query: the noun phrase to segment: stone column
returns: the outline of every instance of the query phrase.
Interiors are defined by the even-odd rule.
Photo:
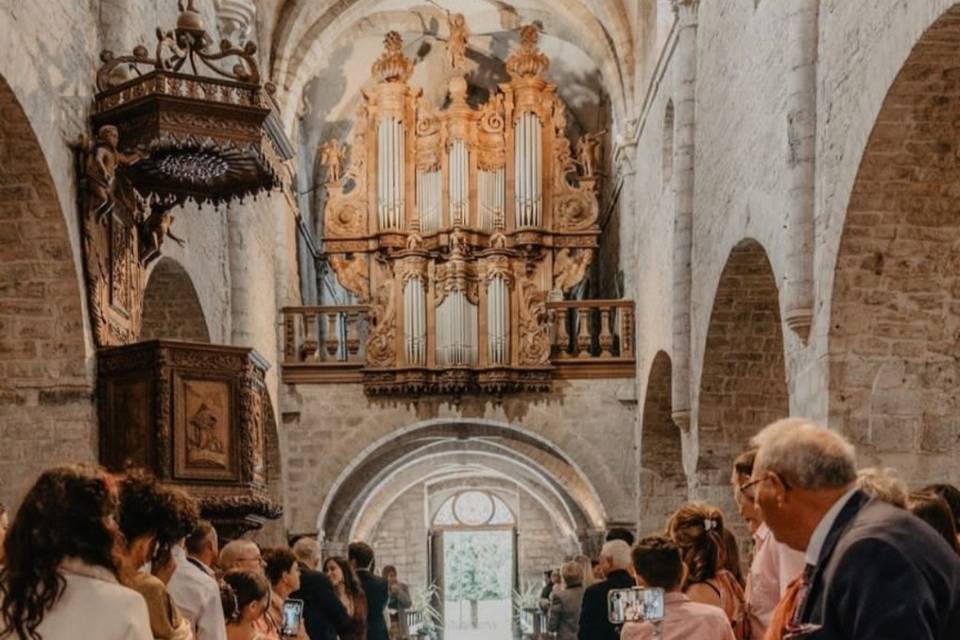
[[[688,432],[690,423],[691,389],[691,302],[692,280],[692,229],[694,201],[694,179],[697,55],[697,35],[699,0],[672,0],[672,6],[677,18],[677,41],[674,60],[674,97],[675,119],[674,168],[672,180],[674,193],[673,298],[673,383],[672,396],[673,420],[684,433]]]
[[[819,0],[790,0],[787,27],[786,59],[788,155],[787,162],[788,179],[787,220],[788,241],[786,273],[784,319],[789,328],[804,340],[808,337],[813,311],[814,299],[815,168],[817,113],[817,67]]]

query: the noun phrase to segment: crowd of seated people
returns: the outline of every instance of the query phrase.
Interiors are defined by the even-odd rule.
[[[910,489],[891,468],[857,469],[854,447],[838,433],[803,420],[786,418],[762,429],[731,467],[731,489],[740,513],[731,515],[703,502],[682,503],[662,527],[637,541],[629,530],[611,529],[597,559],[577,555],[547,574],[541,598],[549,635],[560,640],[786,640],[793,637],[844,640],[955,640],[960,637],[960,491],[946,483]],[[40,475],[13,514],[0,507],[0,640],[283,640],[407,640],[401,612],[411,606],[410,592],[390,565],[378,576],[372,547],[362,542],[350,543],[346,557],[323,557],[317,539],[302,537],[288,547],[263,548],[243,537],[222,545],[214,525],[201,519],[192,497],[137,471],[115,476],[95,467],[78,465],[53,468]],[[624,621],[610,620],[610,593],[638,588],[662,595],[662,612],[635,611]],[[742,573],[737,543],[728,526],[730,517],[741,517],[751,531],[753,543]],[[288,604],[303,615],[287,619]]]

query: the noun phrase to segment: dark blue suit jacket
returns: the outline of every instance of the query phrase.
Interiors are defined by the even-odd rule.
[[[324,573],[310,569],[301,562],[300,567],[300,590],[291,594],[291,598],[304,600],[304,623],[307,634],[311,640],[336,640],[338,631],[345,630],[350,623],[349,614],[334,591],[331,581]]]
[[[368,609],[367,622],[367,640],[389,640],[389,635],[386,623],[385,612],[389,598],[389,593],[386,580],[366,570],[357,570],[357,574],[366,597]]]
[[[592,585],[584,591],[580,614],[578,633],[578,640],[619,640],[620,635],[618,628],[609,622],[607,596],[612,589],[630,588],[636,586],[636,582],[627,571],[620,570],[611,571],[605,580]]]
[[[960,640],[960,558],[931,527],[906,511],[880,501],[870,499],[858,490],[845,505],[827,536],[812,581],[800,620],[823,626],[806,637],[817,640]]]

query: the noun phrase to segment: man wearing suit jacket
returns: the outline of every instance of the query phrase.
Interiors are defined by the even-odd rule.
[[[636,586],[636,582],[628,571],[631,564],[631,548],[625,541],[617,539],[605,543],[600,553],[600,565],[604,571],[605,579],[588,587],[583,594],[577,637],[578,640],[619,640],[619,630],[608,620],[608,594],[613,589],[630,588]]]
[[[302,538],[293,545],[293,551],[298,560],[300,571],[300,589],[292,594],[291,598],[304,600],[304,624],[307,634],[311,640],[336,640],[338,631],[346,631],[351,622],[348,612],[337,596],[330,580],[324,573],[316,570],[320,560],[320,544],[312,538]]]
[[[348,559],[355,570],[365,594],[368,608],[367,621],[367,640],[389,640],[389,634],[387,626],[386,610],[389,598],[389,592],[387,581],[373,573],[375,566],[374,551],[368,544],[361,542],[353,542],[348,545]]]
[[[870,498],[855,488],[856,466],[854,446],[837,433],[800,419],[784,419],[767,427],[752,440],[758,451],[751,480],[740,489],[755,502],[777,540],[805,554],[806,567],[794,614],[786,629],[793,637],[826,640],[945,640],[960,638],[960,559],[930,526],[905,511]]]

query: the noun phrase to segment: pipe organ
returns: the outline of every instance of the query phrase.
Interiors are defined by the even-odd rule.
[[[596,163],[575,160],[566,136],[566,110],[553,85],[544,79],[550,60],[539,50],[537,28],[528,25],[521,30],[521,45],[506,61],[510,80],[476,110],[467,103],[467,76],[458,68],[450,75],[448,107],[441,110],[426,102],[421,91],[408,85],[414,69],[398,33],[387,34],[385,49],[371,69],[377,84],[365,91],[352,135],[351,164],[346,172],[328,171],[323,243],[339,281],[368,308],[364,378],[368,393],[448,393],[540,390],[550,387],[553,322],[547,312],[547,301],[558,300],[581,281],[594,256],[599,236]]]

